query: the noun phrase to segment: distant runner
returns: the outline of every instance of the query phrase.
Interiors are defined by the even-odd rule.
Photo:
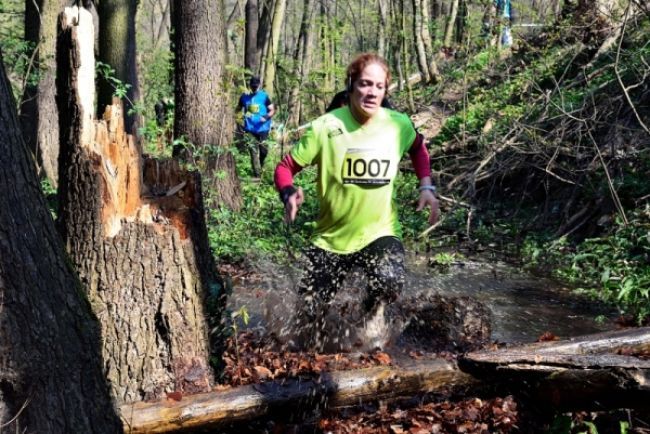
[[[250,79],[249,85],[251,92],[242,94],[238,103],[237,110],[242,112],[243,118],[240,128],[246,133],[244,136],[244,140],[250,152],[253,175],[259,177],[266,157],[268,153],[268,148],[265,142],[268,138],[272,123],[271,119],[275,113],[275,107],[266,92],[260,88],[261,80],[255,76]],[[253,143],[245,137],[247,134],[252,138]]]
[[[321,330],[324,313],[351,268],[359,265],[368,277],[367,295],[363,301],[364,319],[373,316],[381,302],[393,302],[401,292],[405,276],[404,249],[401,240],[401,230],[392,198],[399,162],[404,153],[409,152],[419,183],[419,198],[417,210],[430,207],[429,223],[434,224],[438,218],[438,203],[430,175],[429,156],[421,135],[417,133],[407,115],[380,107],[391,78],[386,60],[374,54],[366,53],[357,57],[347,68],[349,103],[316,119],[290,153],[276,166],[275,183],[285,207],[285,221],[293,222],[304,199],[303,190],[293,186],[293,176],[306,166],[314,165],[318,167],[318,196],[320,212],[311,246],[304,251],[310,263],[307,274],[299,287],[301,297],[298,307],[307,324],[314,328],[312,336],[317,344],[323,344],[322,336],[316,336]]]

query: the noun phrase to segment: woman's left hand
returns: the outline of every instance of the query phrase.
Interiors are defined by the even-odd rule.
[[[420,211],[424,209],[426,205],[430,207],[430,213],[428,221],[431,225],[435,224],[438,220],[439,212],[439,203],[433,192],[429,190],[422,190],[419,194],[419,198],[417,207],[415,211]]]

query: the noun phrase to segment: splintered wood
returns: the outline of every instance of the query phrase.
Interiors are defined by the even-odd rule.
[[[196,393],[210,390],[213,376],[209,362],[210,340],[204,306],[208,292],[220,296],[221,283],[209,249],[198,173],[183,171],[175,161],[158,161],[143,157],[135,139],[125,133],[122,105],[117,101],[105,108],[101,119],[96,120],[94,114],[94,68],[92,19],[86,10],[68,7],[60,18],[60,30],[57,45],[57,88],[61,135],[60,226],[69,256],[101,326],[103,364],[116,403],[132,402],[163,396],[166,392]],[[220,315],[216,306],[214,316]]]

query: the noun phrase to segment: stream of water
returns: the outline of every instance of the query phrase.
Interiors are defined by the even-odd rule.
[[[532,275],[501,262],[458,261],[443,271],[430,267],[427,257],[407,255],[407,280],[403,296],[413,297],[437,294],[448,296],[471,296],[485,304],[492,313],[492,340],[503,343],[520,343],[533,342],[546,332],[563,338],[613,329],[615,312],[593,301],[578,296],[568,288],[551,279]],[[300,278],[301,269],[282,269],[272,263],[259,263],[255,267],[254,279],[233,279],[233,291],[229,301],[229,308],[234,312],[244,305],[250,316],[248,327],[259,327],[276,334],[286,333],[295,319],[297,295],[294,290]],[[351,317],[363,297],[363,281],[353,276],[337,296],[330,313],[328,329],[336,329],[342,340],[349,336],[350,343],[342,344],[342,348],[354,346],[354,339],[360,339],[349,330],[355,329]],[[375,322],[372,333],[382,335],[381,326],[387,328],[391,325]]]

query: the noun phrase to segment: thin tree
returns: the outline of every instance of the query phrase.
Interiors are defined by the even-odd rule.
[[[36,155],[40,173],[49,179],[56,188],[58,181],[58,158],[59,150],[58,115],[55,98],[55,77],[54,58],[56,39],[57,18],[66,2],[65,0],[25,0],[25,40],[34,45],[32,72],[38,76],[37,84],[28,84],[25,89],[20,108],[20,115],[23,137],[29,149]]]
[[[265,65],[263,77],[263,82],[265,90],[272,98],[274,94],[274,85],[276,70],[276,64],[278,56],[279,43],[283,25],[286,6],[286,0],[275,0],[275,3],[271,28],[271,38],[264,62]]]
[[[426,50],[423,38],[423,17],[422,19],[423,12],[422,7],[423,5],[421,0],[412,0],[413,16],[413,37],[418,66],[423,82],[430,82],[432,79],[431,75],[429,71],[429,66],[427,60]]]
[[[429,13],[430,9],[429,4],[429,0],[418,0],[421,2],[422,20],[421,33],[426,55],[430,77],[432,81],[437,82],[441,79],[433,51],[432,36],[431,38]]]
[[[455,34],[455,39],[457,44],[460,45],[465,41],[465,33],[467,25],[469,18],[469,12],[466,0],[460,0],[458,8],[458,14],[456,18],[455,27],[456,27]]]
[[[178,138],[183,138],[196,149],[208,155],[206,175],[212,180],[214,196],[218,204],[235,210],[241,207],[240,185],[236,173],[234,157],[228,149],[232,139],[234,124],[233,107],[223,82],[226,71],[225,66],[226,35],[223,17],[222,2],[218,0],[204,0],[192,1],[174,0],[174,4],[175,73],[176,77],[174,135]],[[177,147],[176,156],[181,152]]]
[[[288,104],[289,116],[287,122],[290,125],[297,125],[300,121],[300,117],[302,110],[302,105],[300,95],[300,91],[302,87],[309,70],[309,49],[311,45],[311,34],[314,0],[305,0],[298,42],[294,55],[296,67],[294,68],[296,75],[294,84],[292,87]]]
[[[122,426],[111,399],[102,366],[100,328],[76,276],[70,267],[63,245],[41,192],[32,159],[23,143],[11,90],[0,53],[0,204],[0,247],[0,426],[7,432],[52,433],[116,433],[122,431]]]
[[[247,0],[245,8],[245,43],[244,64],[245,68],[253,74],[257,74],[259,68],[258,45],[259,18],[258,11],[258,0]]]
[[[136,134],[138,128],[141,123],[139,114],[133,112],[134,106],[140,98],[140,93],[137,70],[136,53],[136,18],[138,1],[128,0],[100,0],[97,5],[97,10],[99,17],[99,45],[98,60],[114,69],[114,77],[121,82],[128,85],[125,102],[125,130],[130,134]],[[98,111],[100,115],[106,106],[112,104],[116,86],[109,80],[100,77],[98,84]]]
[[[271,27],[273,13],[273,9],[275,2],[272,0],[261,0],[261,4],[258,0],[259,25],[257,39],[256,62],[258,66],[257,74],[260,76],[264,75],[265,62],[261,60],[265,58],[270,43]]]
[[[377,46],[378,46],[377,51],[380,56],[385,57],[387,56],[387,49],[386,51],[387,43],[386,39],[388,24],[388,9],[387,0],[377,0],[378,13],[379,17],[378,39]]]
[[[459,0],[451,0],[451,6],[450,11],[447,18],[443,40],[443,47],[451,47],[455,24],[457,18],[459,7]]]

